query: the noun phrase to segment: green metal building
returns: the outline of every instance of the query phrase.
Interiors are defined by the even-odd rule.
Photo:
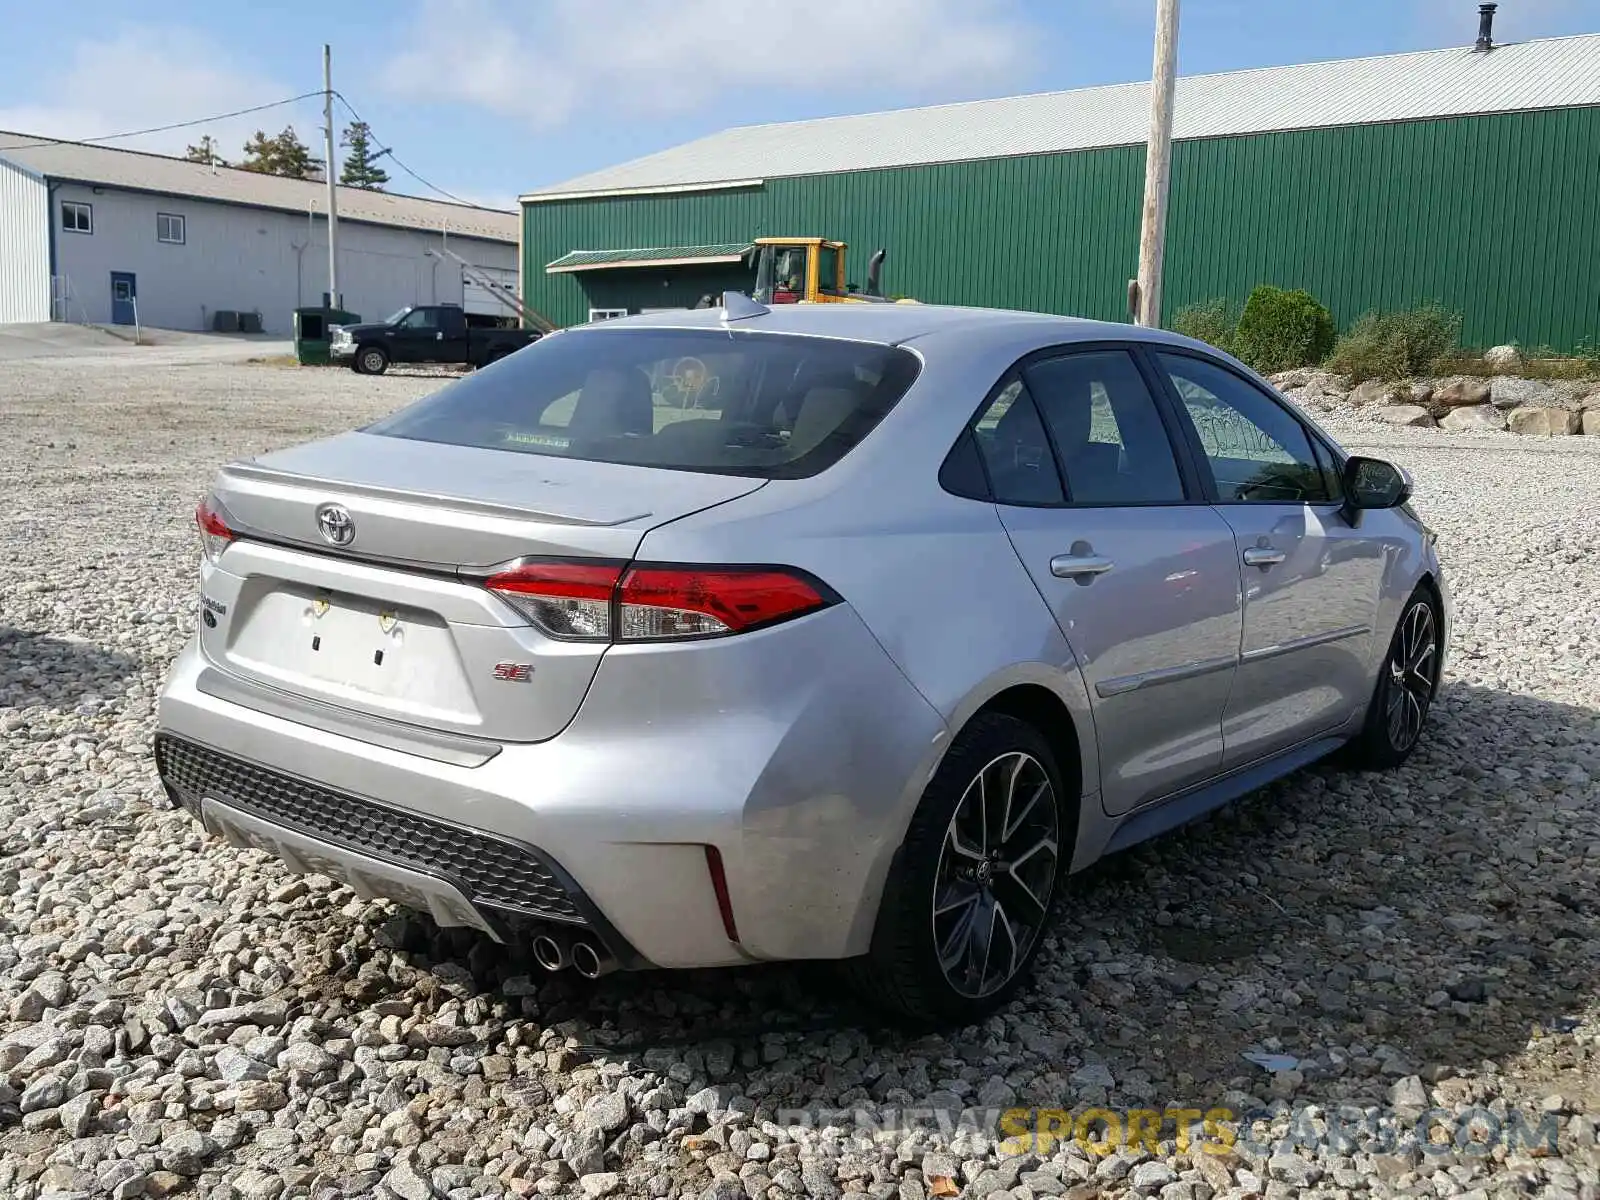
[[[1440,302],[1464,315],[1463,342],[1483,346],[1506,341],[1564,349],[1600,342],[1600,38],[1597,34],[1474,49],[1464,48],[1182,78],[1178,83],[1164,298],[1165,320],[1186,304],[1220,296],[1241,302],[1257,283],[1308,288],[1331,308],[1342,327],[1365,311]],[[1137,84],[736,129],[522,196],[523,299],[559,324],[694,303],[700,296],[751,282],[749,242],[759,236],[821,236],[849,242],[850,280],[861,282],[871,250],[886,247],[885,291],[929,302],[1020,308],[1126,320],[1128,280],[1135,275],[1149,91]]]

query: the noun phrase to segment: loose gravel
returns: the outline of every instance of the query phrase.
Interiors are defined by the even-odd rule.
[[[437,379],[239,365],[144,363],[133,353],[94,361],[6,363],[0,373],[0,1027],[0,1196],[36,1197],[502,1197],[1040,1197],[1594,1197],[1600,1193],[1600,900],[1600,439],[1517,439],[1331,423],[1353,448],[1396,458],[1416,474],[1419,511],[1437,529],[1458,602],[1454,654],[1428,736],[1408,767],[1383,777],[1318,767],[1075,879],[1034,988],[984,1025],[933,1035],[882,1028],[817,967],[551,980],[518,955],[209,840],[189,818],[165,809],[149,755],[157,687],[195,620],[193,507],[219,461],[352,426],[438,386]],[[1247,1122],[1232,1150],[1213,1153],[1237,1123],[1168,1118],[1145,1140],[1001,1145],[991,1118],[1010,1109],[1227,1109]],[[1425,1134],[1532,1128],[1535,1138],[1418,1144],[1418,1116]],[[892,1130],[876,1140],[842,1111],[860,1111]],[[799,1111],[833,1122],[833,1137],[800,1129]]]

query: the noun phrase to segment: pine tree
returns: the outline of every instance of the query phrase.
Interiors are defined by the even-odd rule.
[[[312,179],[323,165],[322,160],[311,155],[309,147],[299,139],[291,124],[275,137],[269,137],[260,129],[245,145],[245,158],[240,165],[245,170],[300,179]]]
[[[183,157],[189,161],[220,166],[230,165],[220,154],[216,143],[212,136],[208,134],[203,136],[198,144],[189,144]]]
[[[340,184],[371,190],[381,191],[390,178],[387,172],[375,164],[370,127],[365,122],[357,121],[349,125],[343,132],[341,144],[349,150],[344,163],[340,177]]]

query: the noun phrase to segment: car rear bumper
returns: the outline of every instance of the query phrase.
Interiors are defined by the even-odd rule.
[[[600,940],[623,966],[696,967],[775,959],[845,957],[866,951],[887,867],[946,737],[941,717],[906,681],[853,612],[842,605],[775,629],[695,645],[620,647],[608,652],[575,719],[560,736],[541,743],[486,743],[488,757],[444,753],[423,737],[403,749],[392,724],[384,745],[353,729],[292,719],[292,706],[257,706],[202,683],[218,673],[192,641],[173,666],[159,702],[158,763],[170,796],[231,841],[268,848],[295,869],[334,876],[365,892],[429,911],[439,920],[509,937],[521,921],[549,922]],[[705,847],[715,847],[724,867],[737,940],[726,934]]]

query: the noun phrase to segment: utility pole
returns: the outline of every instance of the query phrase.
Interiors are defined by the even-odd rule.
[[[323,57],[325,105],[325,171],[327,186],[328,220],[328,252],[329,306],[336,308],[341,307],[337,275],[337,180],[335,160],[334,97],[331,81],[331,47],[325,43]]]
[[[1150,328],[1160,324],[1166,215],[1170,178],[1172,125],[1176,75],[1179,0],[1158,0],[1156,34],[1152,83],[1152,117],[1148,145],[1135,311],[1136,323]]]

